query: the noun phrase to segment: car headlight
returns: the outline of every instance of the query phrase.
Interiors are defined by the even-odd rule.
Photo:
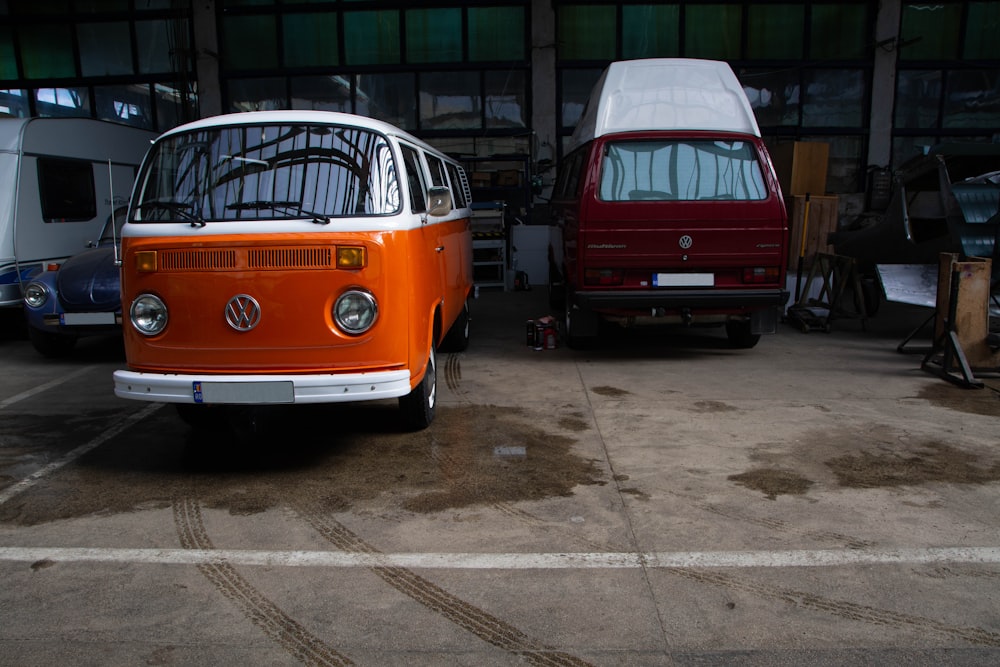
[[[333,318],[338,327],[347,334],[358,335],[367,331],[375,323],[378,313],[377,303],[373,295],[366,291],[354,289],[346,292],[337,299],[333,308]]]
[[[30,282],[24,289],[23,296],[23,300],[29,307],[38,308],[44,305],[48,299],[49,295],[49,290],[44,284],[36,282]]]
[[[168,320],[168,313],[165,303],[158,297],[151,294],[144,294],[137,297],[132,303],[130,310],[130,319],[136,330],[145,335],[150,336],[158,334],[166,327]]]

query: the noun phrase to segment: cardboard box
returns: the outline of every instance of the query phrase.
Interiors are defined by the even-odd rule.
[[[829,144],[821,142],[786,142],[777,144],[770,150],[782,191],[784,196],[801,195],[825,195],[829,157]]]
[[[470,179],[471,183],[471,187],[490,187],[492,184],[492,172],[472,172]]]
[[[502,170],[497,172],[496,185],[502,187],[519,186],[521,183],[521,172],[517,170]]]

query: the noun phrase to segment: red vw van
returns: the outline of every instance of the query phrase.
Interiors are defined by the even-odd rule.
[[[124,398],[175,403],[182,417],[196,425],[223,406],[345,402],[397,398],[406,422],[415,429],[427,426],[435,416],[437,349],[442,344],[453,350],[467,347],[469,334],[469,299],[473,287],[470,191],[464,171],[456,161],[391,125],[352,115],[310,111],[275,111],[237,114],[204,119],[171,130],[157,139],[140,168],[122,237],[122,299],[127,369],[114,372],[115,394]]]
[[[551,203],[560,242],[553,246],[553,300],[565,307],[564,335],[571,345],[598,335],[602,320],[629,326],[656,323],[676,323],[694,326],[724,326],[732,347],[753,348],[762,333],[774,333],[788,293],[786,286],[788,229],[786,211],[776,175],[745,93],[727,63],[689,59],[650,59],[611,63],[596,85],[558,173]]]

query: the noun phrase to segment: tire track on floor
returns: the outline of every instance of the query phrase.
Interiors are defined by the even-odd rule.
[[[484,641],[521,658],[533,665],[559,667],[588,667],[589,663],[574,656],[536,641],[508,623],[461,599],[426,579],[403,567],[385,565],[370,567],[371,571],[392,587]],[[337,548],[350,553],[377,555],[381,552],[336,520],[331,518],[320,504],[297,505],[293,509],[322,536]]]
[[[869,624],[938,635],[951,640],[957,639],[979,646],[1000,646],[1000,633],[981,628],[950,625],[930,618],[886,610],[842,600],[837,600],[803,591],[755,582],[716,572],[678,568],[665,568],[664,571],[694,581],[751,594],[806,609],[827,613],[845,619]]]
[[[444,369],[444,373],[446,385],[453,393],[458,394],[460,393],[459,389],[462,377],[461,372],[460,356],[456,354],[449,354],[445,362]]]
[[[272,639],[304,664],[321,666],[340,667],[354,664],[350,659],[328,646],[266,598],[231,566],[225,563],[198,564],[198,569],[222,594],[238,606],[248,618]],[[186,549],[210,550],[214,547],[205,529],[199,503],[187,497],[173,502],[174,521],[182,547]]]

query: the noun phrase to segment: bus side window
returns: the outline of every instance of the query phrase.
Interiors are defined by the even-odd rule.
[[[401,146],[407,176],[407,180],[411,201],[411,211],[414,213],[425,212],[427,209],[425,192],[426,190],[423,180],[423,172],[420,164],[419,157],[414,149],[406,146]]]

